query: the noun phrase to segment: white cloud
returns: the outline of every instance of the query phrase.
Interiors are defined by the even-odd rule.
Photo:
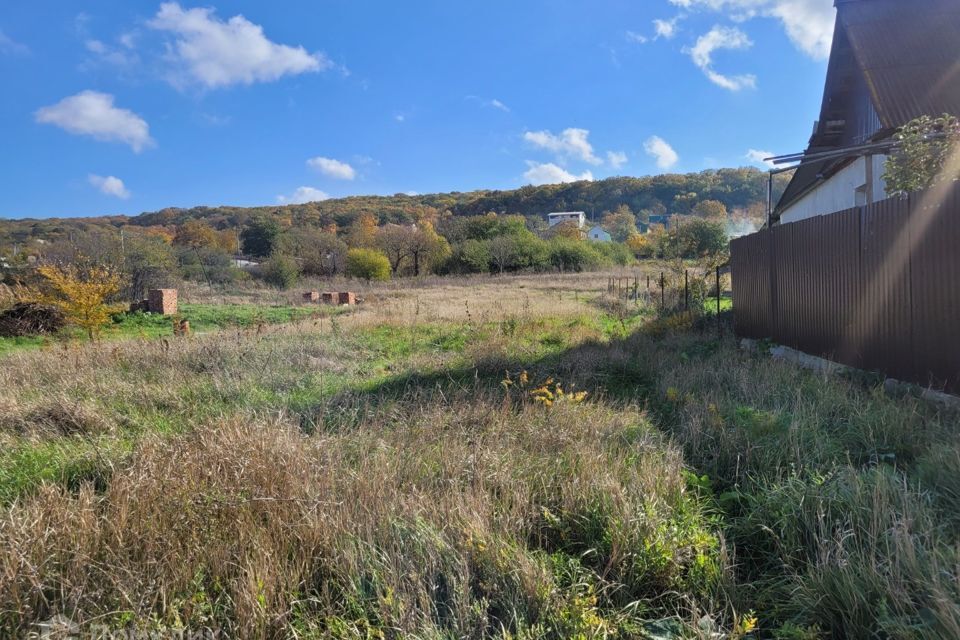
[[[135,46],[136,40],[138,36],[138,33],[134,31],[122,33],[118,40],[122,46],[128,49],[133,49]]]
[[[745,156],[746,159],[756,164],[760,164],[772,169],[777,167],[773,162],[764,159],[772,157],[776,154],[772,153],[774,152],[753,149],[749,149]]]
[[[30,49],[25,45],[14,40],[4,33],[2,29],[0,29],[0,53],[21,56],[30,54]]]
[[[687,50],[693,61],[714,84],[731,91],[738,91],[743,89],[756,87],[756,77],[750,74],[733,76],[724,75],[714,70],[712,55],[717,50],[743,50],[749,48],[754,44],[745,33],[739,29],[729,27],[715,26],[706,34],[700,37],[692,48]]]
[[[406,116],[403,114],[396,114],[394,117],[395,121],[399,122],[397,123],[402,123],[406,121]]]
[[[524,140],[537,147],[549,150],[559,155],[573,157],[594,165],[602,164],[602,160],[594,154],[593,148],[589,141],[589,131],[585,129],[573,128],[567,128],[558,136],[548,131],[528,132],[524,133]]]
[[[510,112],[510,108],[505,105],[504,103],[497,99],[490,100],[490,106],[505,112]]]
[[[301,46],[293,47],[272,42],[264,34],[262,27],[249,21],[240,14],[225,21],[218,19],[211,8],[199,8],[184,10],[177,2],[164,2],[156,16],[148,23],[151,28],[175,34],[174,42],[168,45],[168,57],[179,67],[171,77],[173,84],[181,86],[192,81],[209,88],[274,81],[286,75],[323,71],[332,67],[333,63],[322,53],[309,53]]]
[[[276,198],[279,204],[303,204],[311,202],[322,201],[331,198],[328,194],[316,188],[305,186],[301,186],[295,190],[293,194],[289,196],[281,195]]]
[[[742,21],[761,16],[778,19],[782,23],[789,38],[801,51],[816,59],[825,59],[829,54],[831,46],[836,14],[833,0],[670,0],[673,4],[687,9],[702,8],[720,12],[735,20]]]
[[[641,34],[628,30],[626,33],[626,37],[628,41],[633,42],[639,44],[644,44],[648,42],[649,38]]]
[[[532,185],[556,184],[583,181],[592,181],[594,178],[590,171],[586,171],[579,176],[575,175],[552,163],[540,163],[527,161],[528,169],[524,174],[524,178]]]
[[[322,174],[330,178],[341,180],[353,180],[356,176],[356,171],[352,166],[344,162],[338,160],[322,157],[315,157],[307,161],[308,166]]]
[[[118,67],[131,67],[139,62],[139,56],[132,50],[130,46],[124,45],[120,47],[112,47],[100,40],[94,39],[90,39],[85,42],[86,49],[99,61]]]
[[[627,153],[610,151],[606,153],[608,164],[615,169],[619,169],[628,162],[628,158]]]
[[[127,189],[121,179],[113,176],[102,176],[91,174],[88,177],[88,182],[103,194],[123,199],[128,199],[131,194]]]
[[[73,96],[65,98],[56,104],[39,109],[35,114],[36,122],[55,125],[73,134],[86,135],[102,141],[122,142],[129,145],[137,153],[155,143],[149,134],[149,127],[146,121],[136,114],[128,110],[115,107],[113,95],[90,91],[84,91]]]
[[[659,169],[668,169],[674,166],[679,160],[679,156],[672,146],[659,136],[652,136],[645,142],[644,147],[646,153],[655,159]]]
[[[677,16],[669,20],[657,19],[653,21],[656,38],[672,39],[676,34],[678,30],[678,24],[681,19],[681,16]]]

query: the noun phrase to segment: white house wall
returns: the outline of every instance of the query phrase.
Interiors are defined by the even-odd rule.
[[[812,217],[829,214],[849,209],[865,203],[857,201],[857,190],[866,184],[866,158],[858,158],[855,162],[841,170],[820,184],[804,196],[782,211],[780,219],[782,223],[794,222]],[[882,178],[885,168],[886,156],[872,156],[873,168],[873,200],[877,201],[886,198],[886,185]]]

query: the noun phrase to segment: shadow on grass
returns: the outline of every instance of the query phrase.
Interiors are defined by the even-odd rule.
[[[398,408],[440,405],[452,407],[482,397],[494,402],[506,396],[504,381],[526,372],[530,381],[526,388],[530,392],[549,378],[562,383],[564,387],[588,392],[590,400],[615,406],[636,405],[652,410],[657,408],[657,368],[652,361],[652,342],[659,339],[634,329],[629,335],[604,341],[590,340],[576,346],[531,360],[514,355],[492,352],[468,364],[427,371],[407,371],[377,382],[337,393],[325,402],[301,413],[301,426],[305,432],[325,431],[332,432],[355,427],[370,416]],[[694,328],[691,334],[694,338],[677,357],[693,361],[711,356],[726,344],[733,344],[732,334],[727,327],[719,341],[711,323]]]

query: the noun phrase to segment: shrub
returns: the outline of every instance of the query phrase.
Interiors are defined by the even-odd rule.
[[[489,271],[492,257],[491,259],[490,245],[489,241],[473,239],[469,239],[457,247],[451,260],[453,270],[465,273],[483,273]]]
[[[558,235],[551,239],[549,243],[549,255],[550,263],[561,272],[573,271],[578,272],[588,268],[599,266],[607,261],[594,246],[585,242]]]
[[[900,143],[900,147],[890,155],[886,163],[886,171],[883,176],[889,195],[926,189],[939,180],[955,180],[957,176],[955,167],[952,174],[944,171],[947,159],[960,140],[960,120],[950,115],[944,115],[938,118],[923,116],[908,123],[894,136]]]
[[[668,230],[662,241],[662,254],[667,258],[706,259],[723,261],[723,257],[728,252],[728,242],[725,223],[698,218],[694,218],[676,225]]]
[[[103,267],[93,267],[89,269],[81,269],[75,265],[67,266],[45,265],[38,268],[38,272],[45,278],[50,293],[40,295],[39,299],[60,309],[68,322],[84,330],[91,339],[98,334],[103,326],[110,322],[112,309],[106,301],[120,289],[120,276],[110,269]]]
[[[299,278],[300,273],[298,264],[294,259],[287,256],[279,255],[275,255],[263,263],[261,266],[260,272],[265,282],[281,289],[287,289],[295,285]]]
[[[628,246],[622,243],[616,242],[599,242],[592,245],[593,248],[607,260],[612,263],[619,266],[626,266],[634,263],[634,255]]]
[[[201,282],[208,282],[213,285],[231,283],[247,279],[250,275],[245,271],[235,266],[233,260],[229,255],[218,249],[212,248],[194,249],[196,248],[182,247],[178,256],[182,277],[187,280]]]
[[[390,279],[391,269],[390,263],[387,257],[376,249],[350,249],[347,254],[345,270],[348,276],[368,280],[386,281]]]

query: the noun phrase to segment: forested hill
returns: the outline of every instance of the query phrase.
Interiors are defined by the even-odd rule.
[[[215,207],[169,208],[132,217],[73,218],[9,221],[0,220],[0,241],[23,241],[30,237],[39,238],[61,235],[72,227],[110,226],[117,227],[128,225],[148,227],[180,225],[191,220],[203,220],[220,229],[241,227],[253,218],[262,215],[275,216],[292,225],[325,227],[334,224],[341,228],[347,227],[361,214],[373,214],[380,223],[412,221],[426,210],[458,216],[480,215],[490,212],[540,216],[552,211],[581,210],[598,217],[625,204],[642,219],[648,214],[685,214],[701,200],[719,200],[731,211],[761,208],[766,197],[767,173],[754,168],[712,170],[688,174],[669,174],[639,178],[622,177],[557,185],[527,186],[516,190],[460,192],[427,195],[359,196],[303,204],[248,207],[219,206]],[[789,177],[781,174],[777,179],[776,192],[782,191]]]
[[[422,195],[358,196],[304,204],[247,208],[227,207],[197,207],[189,209],[172,208],[140,215],[130,220],[131,224],[148,226],[178,224],[193,219],[204,219],[216,226],[235,226],[254,216],[265,213],[281,214],[294,225],[328,225],[332,223],[345,228],[360,214],[373,214],[381,223],[411,221],[424,207],[458,216],[481,215],[490,212],[540,216],[553,211],[580,210],[598,216],[605,211],[612,211],[624,204],[637,213],[687,213],[700,200],[717,200],[724,203],[729,210],[746,209],[764,201],[766,196],[767,173],[753,168],[711,170],[689,174],[670,174],[639,178],[621,177],[589,182],[585,181],[556,185],[530,186],[508,191],[480,191]],[[786,177],[778,178],[780,188],[786,184]]]

